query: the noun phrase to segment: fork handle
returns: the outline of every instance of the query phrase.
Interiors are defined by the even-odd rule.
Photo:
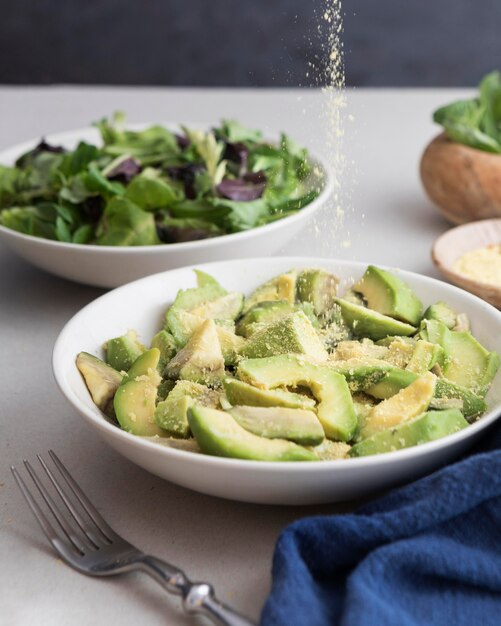
[[[210,618],[217,624],[224,626],[256,626],[253,622],[239,614],[235,610],[219,601],[215,596],[213,587],[209,583],[198,582],[194,583],[182,572],[168,563],[150,555],[146,555],[137,562],[138,568],[152,577],[170,593],[182,596],[183,608],[189,614],[201,614]]]

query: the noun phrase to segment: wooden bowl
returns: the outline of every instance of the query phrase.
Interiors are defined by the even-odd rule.
[[[460,224],[476,220],[497,217],[501,217],[501,155],[481,151],[450,140],[443,132],[429,143],[423,154],[420,166],[420,172],[423,185],[429,197],[446,219],[456,224]]]
[[[497,308],[501,308],[501,287],[477,281],[458,273],[454,269],[454,264],[464,253],[494,244],[501,244],[501,219],[491,219],[472,222],[451,229],[439,237],[435,242],[432,248],[432,260],[441,273],[451,282],[488,302]]]

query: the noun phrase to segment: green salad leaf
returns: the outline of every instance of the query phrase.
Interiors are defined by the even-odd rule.
[[[247,128],[235,120],[223,120],[218,127],[206,131],[183,127],[176,133],[160,125],[138,130],[126,129],[123,113],[95,123],[103,141],[101,147],[82,140],[72,151],[43,141],[17,159],[14,167],[0,166],[0,224],[24,234],[70,243],[115,246],[133,246],[177,243],[243,231],[269,223],[293,214],[315,199],[323,181],[316,180],[309,163],[307,151],[283,133],[275,144],[264,141],[260,131]],[[497,116],[499,109],[495,85],[489,83],[484,90],[491,98],[490,116]]]
[[[156,230],[154,218],[152,214],[144,211],[126,197],[115,197],[107,205],[98,229],[96,243],[100,245],[126,246],[153,245],[159,243]]]
[[[180,198],[174,187],[166,181],[160,178],[155,170],[149,168],[141,174],[135,177],[128,186],[125,192],[125,196],[131,200],[139,207],[144,210],[156,210],[163,207],[167,207]]]
[[[495,153],[501,153],[501,75],[498,71],[494,71],[483,78],[479,86],[479,96],[473,99],[457,101],[436,110],[433,116],[434,121],[442,126],[449,137],[455,141],[483,151]]]

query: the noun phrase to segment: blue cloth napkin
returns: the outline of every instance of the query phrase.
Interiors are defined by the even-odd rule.
[[[353,514],[310,517],[291,524],[282,533],[276,546],[273,563],[273,586],[262,613],[262,626],[490,626],[501,626],[501,427],[488,433],[482,446],[465,459],[389,494]]]

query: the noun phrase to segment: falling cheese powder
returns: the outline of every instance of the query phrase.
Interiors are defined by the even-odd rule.
[[[495,244],[470,251],[464,254],[455,262],[453,267],[456,272],[475,281],[498,286],[501,286],[501,244]]]

